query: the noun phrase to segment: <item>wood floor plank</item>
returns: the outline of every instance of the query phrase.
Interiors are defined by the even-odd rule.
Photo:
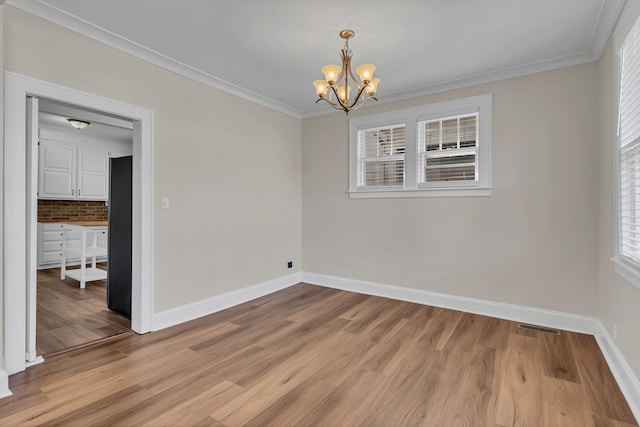
[[[217,384],[213,384],[210,388],[188,400],[187,400],[165,412],[160,413],[157,417],[152,418],[142,425],[152,427],[160,425],[167,426],[196,425],[204,419],[214,420],[208,415],[212,407],[218,406],[242,393],[245,389],[233,383],[225,380]]]
[[[594,352],[589,350],[597,346],[594,337],[581,334],[570,334],[568,338],[575,357],[579,375],[585,391],[589,395],[589,399],[594,402],[593,417],[596,423],[605,425],[613,421],[618,421],[624,423],[631,423],[635,421],[628,405],[624,404],[624,397],[616,385],[610,370],[601,352]],[[609,393],[602,393],[603,390],[609,390]]]
[[[542,343],[541,359],[547,376],[572,382],[580,382],[573,353],[567,337],[568,333],[563,333],[556,335],[545,333],[541,333],[539,339]]]
[[[519,328],[516,322],[304,284],[300,284],[211,315],[142,336],[134,334],[45,358],[45,362],[8,378],[14,395],[0,400],[0,425],[117,425],[304,426],[524,426],[638,426],[596,343],[592,337],[561,330],[559,336]],[[87,335],[106,327],[91,317],[73,321],[68,334]],[[44,277],[50,286],[43,299],[56,303],[68,290],[50,273]],[[47,326],[68,327],[64,320],[53,315]],[[91,305],[91,294],[98,290],[88,287],[82,300]]]
[[[528,336],[511,333],[505,351],[497,351],[497,366],[504,367],[494,380],[494,386],[498,392],[494,394],[494,401],[490,406],[494,412],[493,416],[498,424],[506,426],[522,426],[535,425],[538,421],[542,412],[544,399],[541,381],[540,372],[544,372],[537,349],[537,340]]]
[[[37,285],[36,351],[40,355],[47,356],[66,349],[119,334],[130,330],[130,321],[125,317],[108,309],[106,301],[106,280],[88,282],[86,289],[80,289],[78,282],[70,278],[60,280],[60,268],[39,270],[37,274]],[[106,268],[106,264],[101,264],[101,268]]]

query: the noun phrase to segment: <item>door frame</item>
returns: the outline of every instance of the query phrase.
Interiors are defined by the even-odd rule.
[[[4,290],[3,307],[4,320],[3,329],[4,371],[9,375],[22,371],[26,368],[27,312],[28,258],[36,252],[30,248],[38,242],[27,240],[27,227],[33,227],[34,217],[31,212],[27,212],[27,198],[32,196],[27,189],[28,175],[26,137],[26,96],[47,98],[128,118],[133,121],[133,227],[132,244],[133,248],[132,295],[132,329],[139,334],[152,331],[153,283],[152,255],[153,205],[153,176],[152,147],[153,111],[6,71],[4,75],[4,162],[3,181],[4,185],[3,204],[4,208],[3,225],[3,286]],[[37,170],[31,172],[37,178]]]

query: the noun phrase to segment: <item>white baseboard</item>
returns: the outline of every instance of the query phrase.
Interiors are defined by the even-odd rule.
[[[416,289],[325,275],[306,272],[302,272],[302,282],[360,293],[451,309],[498,318],[588,334],[595,334],[597,327],[597,319],[592,317],[491,301],[433,292]]]
[[[8,376],[4,370],[0,370],[0,398],[2,398],[7,397],[12,395],[12,393],[9,388]]]
[[[27,368],[40,364],[44,363],[44,359],[43,356],[38,356],[32,361],[26,361],[25,366]]]
[[[637,421],[640,421],[640,382],[636,376],[615,342],[600,320],[597,320],[597,329],[595,337],[606,360]]]
[[[640,383],[624,357],[604,326],[598,318],[510,304],[432,292],[421,290],[337,277],[307,272],[302,272],[302,282],[354,292],[446,308],[526,323],[594,335],[607,362],[636,419],[640,421]]]
[[[291,286],[301,282],[301,273],[295,273],[230,292],[215,296],[204,300],[167,310],[154,314],[152,325],[152,330],[159,330],[217,312],[231,307],[263,296]]]

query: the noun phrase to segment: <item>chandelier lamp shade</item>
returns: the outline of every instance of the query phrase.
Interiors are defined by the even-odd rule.
[[[343,110],[348,115],[349,111],[358,109],[370,98],[377,101],[375,96],[380,79],[372,76],[376,68],[374,64],[363,64],[357,67],[355,71],[359,77],[359,81],[354,76],[351,65],[352,52],[349,47],[349,39],[355,36],[354,30],[346,29],[339,33],[340,37],[345,40],[345,45],[340,54],[342,61],[342,66],[331,64],[323,66],[321,70],[325,77],[325,80],[317,80],[313,82],[318,96],[316,103],[324,100],[337,110]],[[352,93],[352,87],[349,83],[353,83],[357,89],[356,93]]]

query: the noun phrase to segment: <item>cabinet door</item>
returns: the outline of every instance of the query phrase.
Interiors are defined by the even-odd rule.
[[[108,200],[108,151],[80,148],[78,150],[78,190],[77,199],[82,200]]]
[[[71,144],[67,144],[54,141],[44,140],[40,140],[39,149],[39,174],[38,197],[42,199],[47,199],[70,200],[75,199],[76,165],[75,146]]]

